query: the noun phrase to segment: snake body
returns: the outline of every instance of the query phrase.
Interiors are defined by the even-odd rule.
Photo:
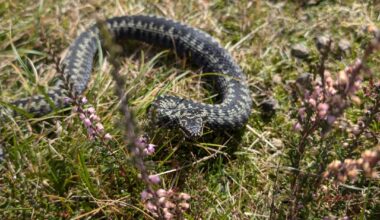
[[[164,18],[152,16],[125,16],[116,17],[106,20],[107,29],[115,39],[131,39],[166,48],[172,48],[177,54],[188,56],[190,61],[197,66],[202,67],[203,72],[216,73],[212,77],[221,101],[216,104],[208,104],[193,101],[174,96],[163,95],[156,98],[153,102],[150,109],[156,123],[178,127],[185,132],[186,136],[195,137],[201,135],[204,126],[214,130],[236,129],[241,127],[246,123],[251,111],[252,102],[244,74],[228,52],[213,38],[205,32],[175,21]],[[78,36],[69,48],[67,54],[62,62],[63,67],[63,79],[58,79],[55,85],[44,95],[37,95],[13,101],[11,105],[35,115],[43,115],[65,106],[65,99],[69,94],[77,96],[84,92],[90,79],[93,66],[93,59],[98,49],[99,29],[95,24]],[[15,115],[16,111],[3,104],[0,109],[3,114]]]

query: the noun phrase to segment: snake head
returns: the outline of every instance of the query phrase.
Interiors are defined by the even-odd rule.
[[[195,139],[201,136],[203,132],[203,128],[205,124],[206,113],[200,109],[191,105],[187,103],[187,101],[177,97],[171,96],[159,96],[152,104],[149,110],[149,114],[151,119],[157,124],[169,127],[176,127],[180,129],[188,139]]]
[[[194,139],[200,137],[203,133],[204,121],[202,115],[195,111],[198,111],[196,110],[189,110],[185,111],[182,111],[182,114],[180,115],[178,120],[179,122],[178,124],[180,129],[184,134],[187,138]]]

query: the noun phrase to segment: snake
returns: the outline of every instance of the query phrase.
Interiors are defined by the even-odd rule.
[[[153,120],[155,124],[179,128],[188,137],[192,138],[201,136],[205,127],[211,130],[232,130],[241,128],[247,123],[252,107],[252,102],[246,76],[227,50],[222,47],[220,43],[206,32],[177,21],[162,17],[147,15],[131,15],[111,18],[105,20],[106,28],[115,40],[135,40],[156,46],[173,50],[176,54],[186,57],[191,64],[201,68],[203,73],[215,73],[206,78],[212,81],[214,89],[218,94],[218,99],[213,103],[205,103],[170,95],[160,95],[154,98],[149,109],[149,115],[153,115]],[[65,58],[61,62],[63,72],[53,86],[49,87],[46,93],[23,98],[5,103],[0,101],[0,118],[13,117],[20,114],[17,110],[21,110],[35,116],[42,116],[67,106],[67,97],[78,97],[84,93],[90,80],[93,67],[93,60],[102,42],[99,25],[94,24],[81,33],[68,48]]]

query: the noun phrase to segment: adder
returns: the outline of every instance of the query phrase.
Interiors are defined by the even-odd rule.
[[[242,127],[247,121],[251,111],[252,102],[245,75],[229,53],[210,35],[200,30],[169,19],[159,17],[138,15],[136,16],[128,16],[116,17],[106,20],[107,28],[115,39],[132,39],[166,48],[171,48],[178,54],[188,57],[192,64],[202,68],[203,72],[214,73],[212,79],[220,96],[220,101],[215,104],[208,104],[194,101],[174,96],[165,95],[159,96],[153,101],[150,110],[155,115],[154,120],[157,124],[162,124],[174,127],[178,127],[189,137],[197,137],[202,135],[203,127],[207,127],[214,130],[236,129]],[[36,116],[44,115],[65,106],[65,99],[69,94],[80,95],[84,92],[89,82],[93,66],[93,59],[98,49],[99,29],[95,24],[77,37],[70,47],[67,54],[62,62],[63,68],[62,78],[58,79],[55,85],[44,95],[37,95],[16,100],[0,106],[1,117],[17,115],[16,109],[21,109]]]

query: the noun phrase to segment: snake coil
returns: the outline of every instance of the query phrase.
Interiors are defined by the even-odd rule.
[[[107,27],[115,39],[132,39],[155,45],[173,49],[176,53],[186,56],[190,54],[189,60],[197,66],[202,67],[203,72],[216,73],[212,78],[215,83],[217,92],[220,94],[221,100],[219,104],[207,104],[168,95],[159,96],[152,102],[151,111],[155,114],[155,123],[178,127],[189,137],[197,137],[202,135],[204,125],[215,130],[235,129],[241,127],[246,123],[251,111],[252,102],[244,74],[228,52],[220,46],[214,38],[202,31],[168,19],[152,16],[125,16],[116,17],[106,20]],[[80,95],[84,92],[90,79],[93,65],[93,59],[96,53],[99,34],[98,26],[94,25],[79,35],[70,47],[67,54],[62,63],[64,65],[63,80],[58,79],[55,85],[47,91],[47,96],[38,95],[13,101],[9,104],[38,116],[46,114],[57,108],[65,107],[65,99],[69,94]],[[13,116],[18,114],[7,105],[0,106],[0,114]]]

